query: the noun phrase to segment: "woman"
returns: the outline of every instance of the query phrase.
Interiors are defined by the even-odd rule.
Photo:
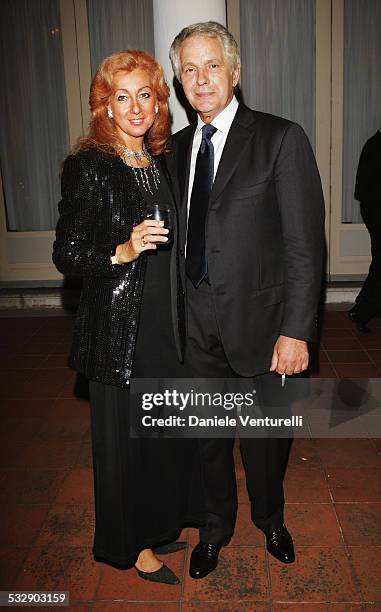
[[[202,522],[198,451],[196,440],[130,438],[131,409],[128,385],[131,378],[187,377],[184,367],[179,360],[181,353],[181,304],[183,292],[177,271],[176,226],[172,249],[163,222],[147,218],[147,205],[163,203],[174,206],[162,158],[169,135],[168,90],[162,69],[152,57],[141,51],[127,51],[112,55],[104,60],[93,80],[90,93],[91,122],[88,135],[80,140],[74,152],[65,161],[62,176],[62,199],[53,256],[54,263],[63,274],[83,276],[83,287],[69,364],[89,378],[94,472],[96,526],[93,552],[96,559],[121,567],[134,563],[140,576],[152,581],[176,584],[178,579],[169,568],[158,559],[152,548],[163,544],[156,552],[168,553],[185,547],[185,543],[174,542],[184,524]]]

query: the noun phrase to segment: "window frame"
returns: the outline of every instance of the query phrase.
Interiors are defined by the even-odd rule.
[[[60,13],[64,62],[64,72],[66,92],[70,148],[88,126],[90,115],[88,104],[88,97],[91,80],[90,54],[86,0],[60,0]],[[7,231],[5,199],[0,168],[0,285],[25,284],[48,284],[59,285],[63,283],[63,276],[56,269],[51,259],[51,248],[55,235],[54,230],[25,232]],[[12,254],[23,252],[24,249],[26,253],[36,250],[43,253],[39,261],[24,260],[16,257],[17,261],[12,260]]]

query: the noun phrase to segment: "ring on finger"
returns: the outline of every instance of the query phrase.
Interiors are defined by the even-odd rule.
[[[141,243],[142,247],[145,247],[147,243],[146,242],[144,237],[145,236],[141,237]]]

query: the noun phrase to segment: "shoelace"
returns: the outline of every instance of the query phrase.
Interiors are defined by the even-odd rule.
[[[268,536],[269,542],[275,545],[279,544],[279,536],[281,536],[282,535],[283,527],[275,530]]]
[[[215,544],[209,543],[203,543],[201,542],[198,548],[199,552],[205,553],[208,557],[212,557],[216,554],[217,550],[217,546]]]

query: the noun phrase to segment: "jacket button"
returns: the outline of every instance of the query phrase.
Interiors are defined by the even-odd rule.
[[[181,257],[184,257],[185,253],[183,249],[182,248],[179,252]]]

